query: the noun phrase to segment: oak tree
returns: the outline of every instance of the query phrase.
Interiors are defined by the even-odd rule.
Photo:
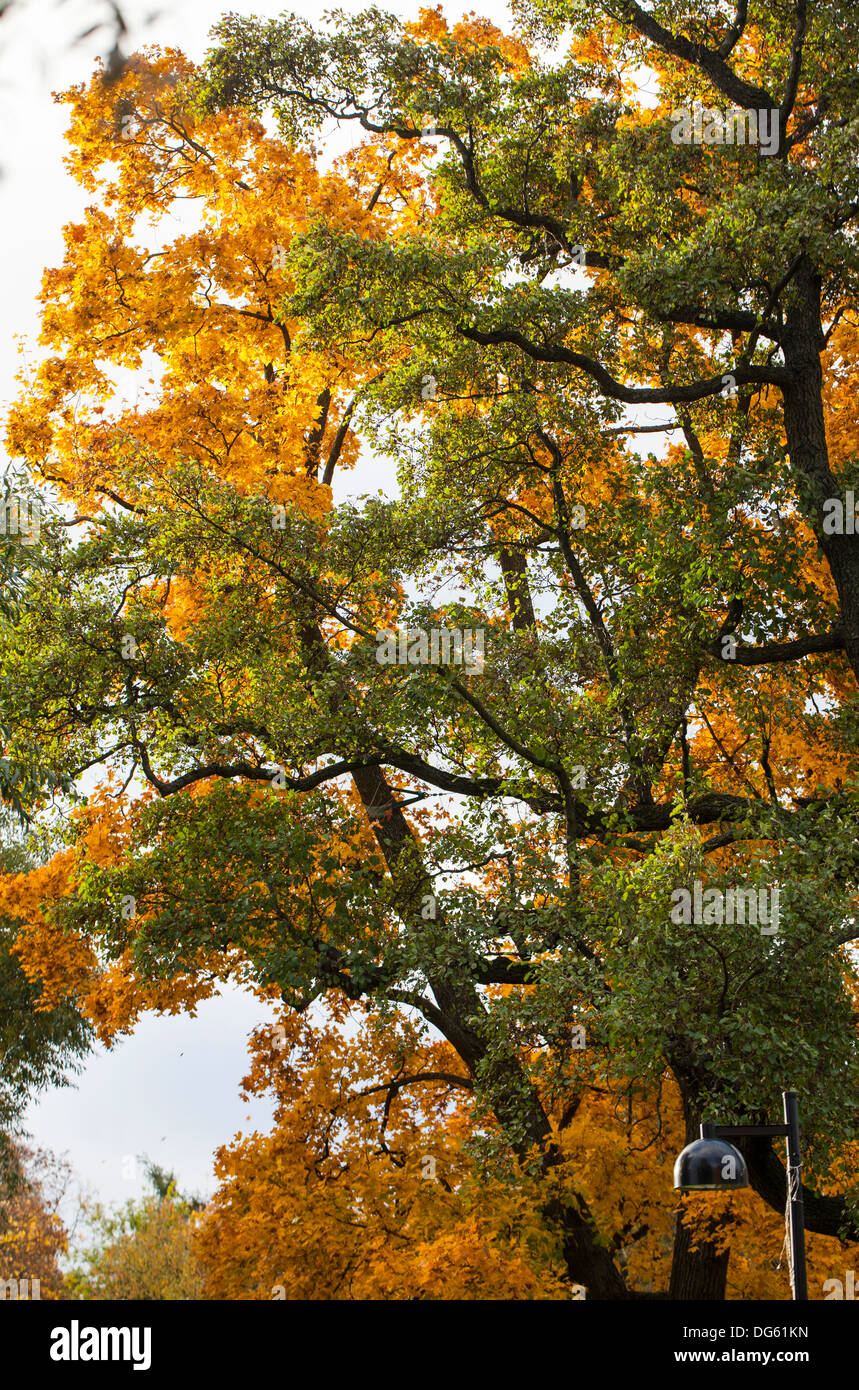
[[[540,1218],[558,1237],[565,1277],[599,1299],[636,1296],[569,1156],[552,1108],[584,1083],[654,1096],[666,1078],[678,1087],[688,1136],[708,1109],[723,1121],[771,1118],[786,1084],[801,1092],[808,1229],[836,1239],[857,1238],[856,1196],[843,1172],[857,1130],[855,757],[859,539],[825,524],[856,478],[854,390],[856,24],[829,5],[606,4],[597,36],[575,6],[532,1],[515,37],[473,17],[451,28],[436,10],[410,25],[374,10],[318,31],[301,20],[224,19],[202,72],[175,52],[142,54],[109,92],[99,80],[69,93],[73,170],[97,200],[66,234],[65,263],[45,273],[42,362],[10,416],[8,445],[57,496],[20,612],[2,639],[0,690],[8,765],[44,769],[30,802],[46,805],[48,773],[67,839],[48,866],[2,882],[2,903],[18,925],[18,957],[48,1005],[72,1000],[108,1039],[146,1008],[187,1009],[232,976],[301,1012],[338,994],[441,1035],[513,1158],[540,1187]],[[674,143],[672,114],[698,99],[776,113],[777,152],[722,142]],[[690,1242],[679,1223],[669,1287],[672,1297],[723,1297],[729,1255],[718,1237]],[[775,1213],[784,1210],[785,1170],[768,1141],[747,1142],[751,1183]],[[362,458],[397,461],[397,497],[354,496],[337,480]],[[433,660],[432,631],[482,633],[485,662]],[[327,165],[314,144],[334,120],[362,137]],[[737,890],[770,907],[759,925],[721,910]],[[78,805],[61,793],[95,765],[107,771],[97,792]],[[138,400],[115,405],[119,368],[137,373]],[[672,437],[658,455],[628,444],[645,428]],[[704,892],[707,910],[683,922],[676,895]],[[392,629],[410,632],[395,663],[378,660]],[[197,221],[176,233],[169,215],[187,200]],[[640,92],[642,63],[654,73],[655,99]],[[663,410],[643,426],[635,406]]]

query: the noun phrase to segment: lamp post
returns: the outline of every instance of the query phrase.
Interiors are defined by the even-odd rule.
[[[788,1205],[787,1210],[791,1257],[790,1261],[792,1298],[796,1301],[808,1300],[801,1176],[800,1137],[796,1091],[783,1091],[784,1124],[720,1126],[706,1120],[700,1124],[700,1139],[686,1146],[676,1160],[674,1171],[674,1188],[684,1191],[717,1190],[748,1187],[749,1183],[745,1161],[741,1153],[725,1140],[743,1137],[786,1137],[787,1152]]]

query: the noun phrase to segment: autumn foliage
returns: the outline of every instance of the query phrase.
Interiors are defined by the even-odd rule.
[[[372,11],[320,32],[301,21],[222,20],[202,69],[174,50],[140,53],[121,76],[68,91],[70,168],[94,200],[43,283],[42,356],[9,414],[8,445],[52,500],[38,548],[19,558],[26,591],[0,630],[5,798],[24,793],[54,837],[35,867],[0,877],[0,906],[39,1009],[74,1008],[108,1044],[147,1011],[186,1011],[234,979],[285,1013],[254,1038],[247,1090],[275,1097],[272,1133],[238,1137],[218,1151],[218,1193],[193,1238],[210,1298],[564,1298],[785,1297],[780,1158],[767,1146],[747,1150],[754,1192],[676,1200],[672,1159],[708,1113],[736,1123],[774,1117],[787,1084],[801,1094],[812,1294],[857,1251],[856,678],[859,667],[858,539],[823,527],[824,500],[858,481],[852,229],[842,132],[856,104],[848,39],[831,44],[818,15],[800,57],[791,25],[744,24],[717,63],[626,5],[594,35],[581,19],[536,0],[515,37],[474,16],[450,25],[438,8],[405,25]],[[782,154],[671,143],[670,115],[705,79],[753,103],[783,91]],[[478,629],[486,636],[486,670],[376,660],[378,635],[395,627]],[[776,934],[714,916],[684,924],[671,904],[694,884],[780,895]],[[370,468],[397,465],[397,497],[355,493]],[[333,157],[318,145],[327,121],[357,135]],[[544,60],[534,39],[556,39],[572,23],[570,54]],[[659,89],[644,103],[635,77],[646,60]]]
[[[558,1231],[544,1220],[545,1185],[506,1156],[495,1125],[480,1120],[451,1048],[421,1044],[413,1029],[347,1013],[340,1005],[329,1018],[299,1019],[292,1015],[254,1035],[245,1094],[271,1095],[277,1104],[271,1133],[240,1135],[216,1154],[217,1191],[198,1228],[194,1246],[205,1272],[205,1296],[217,1299],[569,1299]],[[584,1085],[554,1118],[563,1136],[566,1166],[558,1182],[582,1185],[605,1240],[636,1287],[652,1292],[668,1286],[678,1202],[666,1201],[666,1181],[683,1140],[683,1119],[676,1086],[668,1082],[657,1097]],[[751,1192],[687,1198],[682,1219],[732,1252],[726,1297],[736,1300],[785,1298],[787,1275],[783,1220]],[[859,1246],[812,1234],[807,1242],[810,1295],[822,1299],[824,1282],[838,1267],[853,1268]]]

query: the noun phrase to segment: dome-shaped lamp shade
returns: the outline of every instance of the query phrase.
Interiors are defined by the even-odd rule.
[[[686,1146],[676,1160],[674,1170],[674,1188],[685,1191],[744,1188],[749,1186],[746,1164],[742,1154],[731,1144],[719,1138],[708,1138],[695,1141]]]

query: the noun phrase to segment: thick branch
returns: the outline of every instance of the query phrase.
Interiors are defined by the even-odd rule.
[[[538,344],[516,329],[503,327],[486,332],[461,324],[455,327],[460,335],[483,346],[506,344],[518,347],[530,357],[540,362],[571,365],[587,373],[608,397],[630,404],[692,402],[721,394],[724,385],[723,374],[683,385],[667,388],[630,387],[614,378],[599,361],[561,344]],[[735,385],[752,384],[766,384],[786,387],[792,383],[793,374],[783,367],[743,365],[735,364],[731,370]]]
[[[828,633],[807,636],[782,643],[771,643],[758,646],[737,645],[732,656],[728,657],[723,652],[721,642],[717,640],[706,645],[705,650],[711,655],[727,664],[748,665],[762,665],[794,661],[809,655],[844,650],[844,634],[837,626]]]
[[[739,77],[725,61],[739,35],[732,37],[740,21],[740,11],[734,26],[717,50],[710,49],[704,45],[674,34],[632,0],[622,0],[621,14],[639,33],[665,52],[695,66],[707,76],[714,86],[735,104],[746,109],[774,108],[776,104],[770,92]],[[746,22],[744,13],[741,22]]]
[[[740,1139],[734,1141],[746,1159],[751,1186],[774,1211],[784,1213],[787,1195],[786,1171],[773,1149],[772,1140],[765,1138]],[[802,1192],[806,1230],[850,1241],[859,1240],[859,1221],[849,1213],[844,1196],[821,1196],[803,1185]]]

